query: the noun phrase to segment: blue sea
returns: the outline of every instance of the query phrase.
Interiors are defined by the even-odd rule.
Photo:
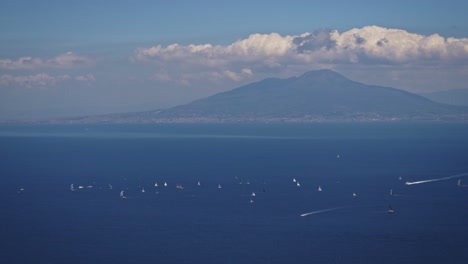
[[[468,173],[468,125],[444,123],[371,123],[367,124],[303,124],[133,125],[0,125],[0,263],[270,263],[468,263]],[[410,185],[404,183],[436,180]],[[119,197],[123,190],[127,199]],[[389,205],[395,212],[388,214]]]

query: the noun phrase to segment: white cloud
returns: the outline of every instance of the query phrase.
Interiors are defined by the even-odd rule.
[[[94,75],[90,74],[85,74],[87,75],[77,76],[73,78],[77,81],[95,81],[95,79]]]
[[[67,53],[56,56],[52,58],[47,59],[30,57],[21,57],[15,60],[9,59],[0,59],[0,69],[15,70],[22,70],[26,69],[31,70],[47,68],[53,68],[64,69],[85,67],[90,66],[94,64],[93,60],[84,56],[77,55],[71,52],[67,52]]]
[[[44,73],[38,73],[40,74],[31,75],[15,76],[7,74],[0,76],[0,86],[19,86],[29,88],[34,88],[39,87],[39,88],[55,86],[60,83],[66,81],[72,80],[80,82],[88,82],[96,80],[93,75],[89,74],[82,76],[77,76],[73,77],[69,75],[62,75],[52,76],[48,74]]]
[[[165,47],[159,45],[148,48],[140,48],[136,50],[131,60],[135,62],[150,62],[155,64],[159,69],[154,78],[167,81],[172,80],[179,82],[203,78],[216,81],[223,80],[242,81],[257,77],[266,73],[274,74],[279,72],[292,71],[297,73],[321,67],[335,68],[341,65],[385,66],[392,65],[416,65],[421,68],[429,64],[439,64],[454,65],[468,60],[468,38],[445,38],[437,34],[426,36],[412,33],[399,29],[392,29],[375,26],[360,27],[341,33],[335,30],[324,30],[292,36],[288,35],[282,36],[276,33],[266,34],[252,34],[248,38],[239,40],[229,45],[217,45],[209,44],[184,46],[177,44],[172,44]]]

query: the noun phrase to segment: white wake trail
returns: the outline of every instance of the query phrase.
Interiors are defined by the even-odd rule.
[[[333,208],[327,209],[322,210],[314,211],[302,214],[299,216],[303,217],[315,214],[323,213],[325,212],[332,211],[344,208],[342,207],[337,207]]]
[[[445,177],[434,179],[425,180],[412,182],[406,182],[405,185],[413,185],[427,183],[431,182],[442,181],[451,179],[461,177],[468,176],[468,173],[461,173],[463,174],[459,174]]]

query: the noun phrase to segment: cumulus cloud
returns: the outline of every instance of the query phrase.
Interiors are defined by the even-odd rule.
[[[60,83],[66,81],[90,82],[95,80],[94,76],[91,74],[76,76],[73,77],[69,75],[62,75],[52,76],[48,74],[44,73],[38,73],[40,74],[31,75],[15,76],[7,74],[0,76],[0,86],[19,86],[29,88],[41,87],[39,88],[55,86]]]
[[[468,60],[468,38],[445,38],[437,34],[426,36],[412,33],[399,29],[393,29],[374,26],[360,27],[341,33],[336,30],[324,30],[298,35],[289,35],[283,36],[276,33],[266,34],[252,34],[248,38],[239,40],[229,45],[214,45],[210,44],[196,45],[185,45],[173,44],[166,46],[158,45],[153,47],[137,49],[131,59],[135,62],[150,62],[156,64],[159,70],[153,78],[166,81],[173,80],[181,81],[181,77],[185,81],[196,78],[206,78],[210,80],[222,80],[243,81],[265,72],[283,71],[287,69],[307,70],[325,65],[332,67],[345,64],[350,65],[423,65],[429,61],[437,63],[454,64]]]
[[[25,57],[21,57],[15,60],[9,59],[0,59],[0,69],[15,70],[25,70],[23,69],[32,70],[46,68],[51,68],[64,69],[84,67],[90,66],[94,64],[93,60],[89,58],[75,54],[71,52],[67,52],[67,53],[59,55],[49,59],[37,58],[27,56]]]

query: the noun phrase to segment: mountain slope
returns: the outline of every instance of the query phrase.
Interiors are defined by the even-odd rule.
[[[283,118],[338,117],[342,118],[359,116],[363,118],[400,118],[412,116],[422,117],[435,114],[446,115],[457,113],[459,109],[433,102],[423,97],[400,90],[391,88],[368,85],[352,81],[331,70],[319,70],[305,73],[301,76],[284,79],[277,79],[273,78],[246,85],[230,91],[218,94],[184,105],[165,110],[159,113],[159,117],[170,118],[199,118],[268,119]]]
[[[455,89],[453,90],[443,91],[430,93],[420,94],[421,95],[433,101],[445,104],[455,105],[462,106],[468,106],[468,89]]]

